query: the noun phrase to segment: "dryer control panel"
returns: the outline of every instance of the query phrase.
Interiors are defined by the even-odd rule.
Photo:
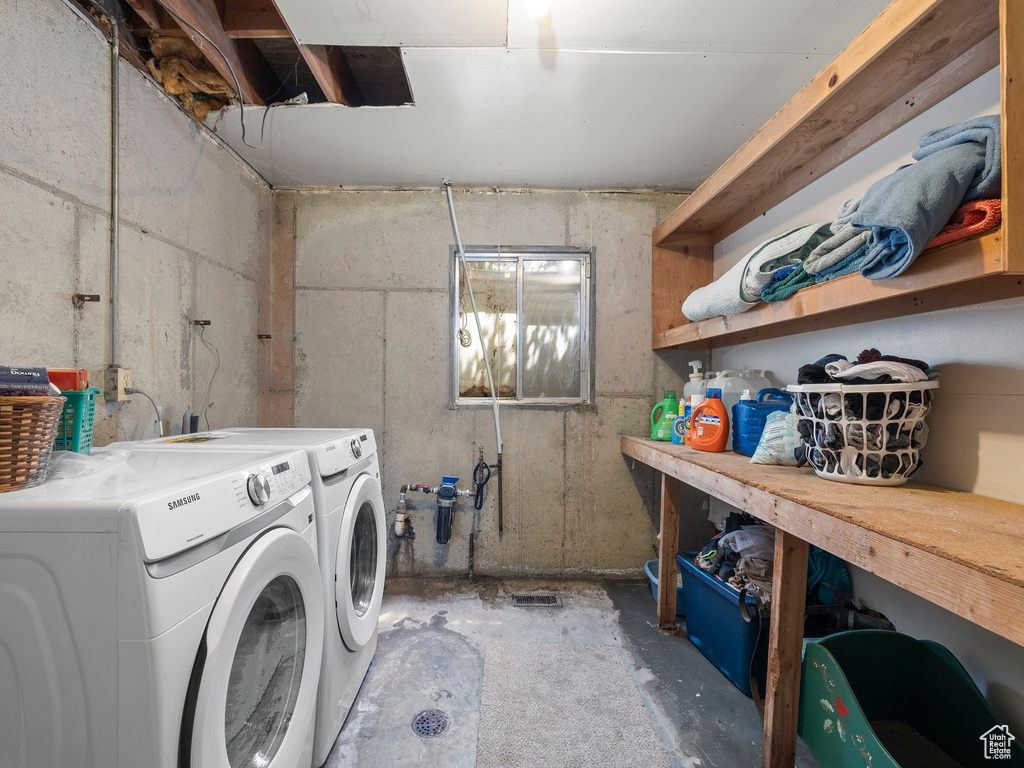
[[[184,484],[172,493],[165,493],[143,500],[137,507],[136,514],[146,560],[153,563],[220,535],[272,509],[310,484],[311,475],[305,451],[297,450],[277,455],[271,459],[247,462],[232,470],[201,478],[190,484]]]
[[[354,465],[372,457],[377,452],[373,430],[366,429],[319,444],[315,448],[317,468],[321,477],[330,477],[341,473]]]

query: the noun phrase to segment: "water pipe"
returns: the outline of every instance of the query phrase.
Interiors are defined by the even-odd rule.
[[[120,364],[119,355],[119,214],[118,206],[119,196],[119,26],[117,18],[111,13],[110,48],[110,210],[109,245],[109,366],[116,369]]]
[[[455,503],[459,497],[469,498],[473,492],[469,490],[459,490],[455,484],[459,479],[454,477],[444,476],[440,486],[431,486],[423,484],[408,484],[401,486],[394,527],[394,531],[397,538],[404,538],[409,535],[407,531],[408,517],[406,494],[414,491],[435,495],[436,501],[437,517],[435,539],[439,544],[447,544],[450,540],[451,530],[455,509]]]
[[[491,395],[492,411],[496,438],[497,458],[495,468],[498,473],[498,528],[499,540],[503,534],[503,481],[504,477],[502,460],[503,448],[500,424],[498,398],[495,386],[486,340],[482,332],[482,328],[472,287],[467,263],[455,212],[450,180],[444,180],[443,185],[445,190],[452,228],[464,275],[482,351]]]

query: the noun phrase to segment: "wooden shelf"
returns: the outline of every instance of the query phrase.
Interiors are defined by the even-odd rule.
[[[762,768],[793,768],[795,757],[800,695],[801,653],[804,623],[808,547],[812,544],[1020,645],[1024,645],[1024,506],[914,482],[891,488],[836,483],[819,478],[809,469],[751,464],[747,458],[733,453],[708,453],[645,438],[622,436],[621,452],[661,471],[659,582],[665,585],[675,578],[674,557],[678,549],[680,481],[719,498],[776,527],[762,752]],[[658,595],[658,624],[664,628],[675,628],[675,592],[662,589]]]
[[[1016,200],[1024,198],[1024,79],[1012,75],[1024,68],[1024,10],[1011,0],[895,0],[845,49],[652,232],[652,346],[656,349],[675,347],[713,347],[1024,295],[1024,246]],[[680,313],[682,302],[692,291],[713,282],[713,245],[995,66],[1000,65],[1002,108],[1003,225],[1000,231],[923,254],[907,273],[888,281],[868,281],[852,276],[804,290],[784,302],[759,307],[747,313],[692,323]]]
[[[821,479],[808,469],[750,464],[747,458],[734,453],[708,453],[644,438],[624,436],[620,439],[622,453],[743,510],[884,579],[1016,643],[1024,645],[1024,506],[914,482],[892,488],[843,484]]]
[[[897,0],[889,6],[704,183],[654,230],[653,243],[664,246],[702,244],[698,234],[715,242],[721,239],[999,63],[999,16],[997,0]]]
[[[862,33],[652,232],[652,342],[654,347],[713,347],[1024,295],[1024,187],[1024,3],[1019,0],[894,0]],[[795,759],[807,545],[811,543],[1000,635],[1024,646],[1024,506],[913,483],[895,489],[832,483],[802,469],[754,465],[736,454],[708,454],[640,438],[622,437],[621,452],[662,471],[660,580],[670,583],[679,521],[678,483],[685,482],[777,526],[762,764],[766,768],[791,768]],[[888,281],[868,281],[857,274],[805,289],[784,302],[760,306],[747,313],[691,323],[680,313],[683,300],[693,291],[712,282],[714,245],[998,64],[1001,78],[1002,224],[1000,230],[924,253],[906,273]],[[671,590],[661,590],[658,606],[659,625],[674,626],[675,612]]]
[[[804,289],[785,301],[762,304],[744,313],[682,324],[654,335],[653,348],[711,348],[845,325],[992,301],[1024,293],[1024,275],[1008,271],[1008,262],[1003,257],[1001,229],[981,236],[953,243],[924,253],[907,272],[893,279],[872,281],[854,274]]]

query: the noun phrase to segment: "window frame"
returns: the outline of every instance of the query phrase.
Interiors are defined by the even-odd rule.
[[[592,402],[594,342],[594,299],[596,276],[594,265],[595,249],[564,246],[465,246],[466,261],[517,260],[516,291],[517,335],[516,398],[499,398],[499,406],[558,408],[590,406]],[[581,351],[580,374],[581,390],[580,397],[562,398],[537,398],[521,397],[523,370],[518,359],[523,343],[523,261],[555,259],[580,261],[581,305],[580,309]],[[449,247],[450,282],[449,299],[450,341],[449,348],[450,408],[492,406],[490,397],[470,398],[459,396],[459,353],[460,345],[458,341],[461,262],[455,244]],[[474,320],[470,318],[469,327],[475,336]]]

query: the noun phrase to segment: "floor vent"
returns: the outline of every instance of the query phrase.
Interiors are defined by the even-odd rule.
[[[561,597],[554,595],[526,594],[520,593],[515,593],[511,595],[511,605],[514,607],[558,607],[562,606]]]
[[[449,723],[449,719],[446,713],[437,709],[430,709],[419,712],[412,720],[411,725],[413,731],[419,736],[423,738],[430,738],[438,736],[442,734],[448,729]]]

